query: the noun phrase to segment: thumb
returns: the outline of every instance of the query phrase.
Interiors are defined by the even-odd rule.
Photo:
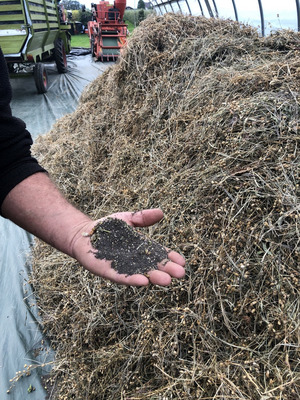
[[[157,208],[155,209],[148,209],[135,212],[131,214],[131,222],[133,226],[142,227],[144,227],[152,225],[156,223],[162,219],[164,215],[161,209]]]

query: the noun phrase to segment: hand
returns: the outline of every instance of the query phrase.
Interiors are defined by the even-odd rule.
[[[149,271],[146,276],[141,274],[129,275],[119,274],[116,270],[112,269],[110,261],[102,260],[96,258],[89,237],[82,234],[91,232],[93,228],[99,221],[90,221],[81,226],[76,235],[73,241],[72,255],[81,263],[81,265],[94,274],[110,280],[113,282],[124,285],[141,286],[149,285],[149,280],[151,283],[164,286],[170,284],[171,277],[178,278],[182,278],[185,273],[184,267],[185,261],[181,255],[174,251],[167,250],[169,260],[167,263],[158,265],[158,270]],[[146,227],[154,224],[164,217],[161,209],[150,209],[134,213],[128,212],[122,212],[113,214],[109,216],[123,220],[129,225],[135,227]]]

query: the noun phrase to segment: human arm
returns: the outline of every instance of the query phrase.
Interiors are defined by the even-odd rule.
[[[171,277],[180,278],[184,276],[184,258],[172,250],[168,254],[169,261],[164,265],[160,264],[157,270],[149,271],[148,276],[138,274],[126,276],[118,273],[111,267],[111,262],[97,259],[94,254],[89,237],[82,235],[91,231],[97,222],[92,220],[69,203],[62,195],[45,173],[36,173],[23,180],[8,193],[2,205],[2,215],[59,250],[78,260],[80,264],[94,274],[110,280],[119,284],[143,286],[150,283],[161,285],[169,285]],[[142,227],[151,225],[159,221],[164,216],[160,209],[152,209],[135,213],[127,212],[112,215],[123,220],[132,226]]]
[[[11,111],[10,104],[12,92],[5,60],[0,47],[0,208],[2,202],[11,189],[24,179],[33,174],[38,172],[45,171],[38,163],[36,159],[31,156],[30,148],[32,144],[32,139],[30,134],[26,129],[25,123],[21,120],[13,116]]]

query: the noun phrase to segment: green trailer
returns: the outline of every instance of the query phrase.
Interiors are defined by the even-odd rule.
[[[48,78],[47,71],[43,63],[44,61],[55,60],[59,74],[67,72],[67,62],[66,55],[70,50],[71,34],[67,31],[71,28],[66,21],[64,11],[62,6],[58,4],[57,0],[0,0],[0,46],[7,62],[10,73],[13,74],[18,73],[25,66],[33,67],[32,69],[36,86],[39,93],[46,93],[48,86]]]

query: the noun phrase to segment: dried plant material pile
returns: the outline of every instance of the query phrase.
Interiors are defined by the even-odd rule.
[[[202,399],[293,400],[300,397],[299,334],[300,293],[299,288],[299,130],[300,34],[284,31],[265,39],[259,38],[254,30],[231,21],[168,14],[146,20],[135,32],[121,61],[91,84],[83,96],[77,111],[59,121],[50,133],[37,141],[35,153],[72,201],[96,218],[118,211],[161,206],[167,217],[148,232],[153,239],[184,254],[188,262],[186,279],[174,281],[170,287],[123,288],[92,276],[71,260],[41,243],[37,244],[34,254],[34,281],[46,330],[57,352],[57,365],[52,373],[59,381],[57,399]]]

